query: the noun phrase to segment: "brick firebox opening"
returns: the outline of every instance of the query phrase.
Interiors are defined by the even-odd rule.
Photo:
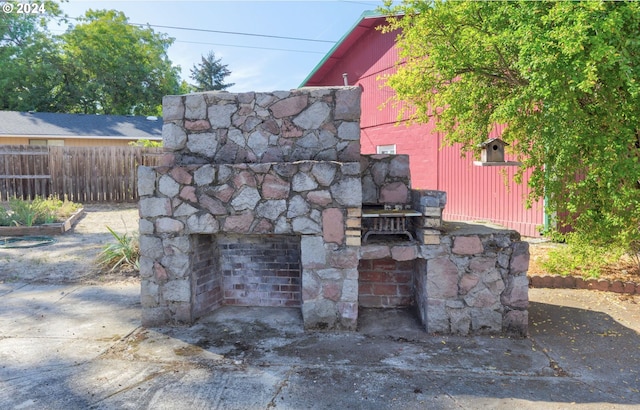
[[[301,280],[300,239],[297,235],[192,235],[194,254],[192,278],[195,316],[199,317],[223,305],[270,307],[301,307]]]
[[[396,261],[390,258],[367,260],[360,260],[358,269],[359,273],[359,296],[358,301],[360,307],[369,308],[406,308],[415,306],[414,282],[415,260],[403,261]]]

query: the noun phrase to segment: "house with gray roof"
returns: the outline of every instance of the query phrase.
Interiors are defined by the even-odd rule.
[[[112,115],[79,114],[30,112],[0,111],[0,145],[41,145],[86,146],[110,146],[127,145],[131,142],[143,139],[153,141],[162,141],[162,119],[155,117]]]

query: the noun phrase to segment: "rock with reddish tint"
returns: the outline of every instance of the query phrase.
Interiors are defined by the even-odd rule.
[[[390,247],[386,245],[367,245],[360,248],[360,260],[382,259],[386,258],[390,256]]]
[[[496,268],[497,259],[493,257],[478,257],[474,258],[470,261],[469,268],[472,272],[475,272],[480,274],[484,274],[492,270],[495,270]]]
[[[332,199],[331,195],[329,191],[322,190],[320,191],[312,191],[307,194],[307,200],[312,203],[321,206],[325,206],[331,203]]]
[[[447,258],[437,258],[427,262],[427,273],[426,277],[427,281],[427,294],[429,298],[440,299],[455,298],[458,294],[458,270],[456,265]]]
[[[298,114],[307,107],[308,101],[308,96],[303,94],[283,99],[271,105],[269,108],[274,118],[279,119],[279,118],[290,117]]]
[[[228,203],[235,193],[236,191],[234,188],[227,184],[223,184],[225,185],[216,186],[210,191],[212,195],[223,203]]]
[[[156,232],[161,233],[175,233],[180,232],[184,229],[184,224],[180,221],[170,218],[160,218],[156,220],[155,227]]]
[[[393,246],[391,249],[391,256],[393,260],[400,261],[407,261],[416,259],[418,254],[416,246],[413,245],[409,246]]]
[[[213,215],[227,215],[228,211],[224,204],[220,201],[214,198],[212,198],[206,195],[201,195],[198,199],[199,204],[208,212]]]
[[[269,234],[273,232],[274,232],[274,227],[272,223],[268,220],[266,219],[262,219],[253,227],[252,232],[256,234]]]
[[[199,120],[191,121],[187,120],[184,125],[185,129],[191,132],[199,132],[209,130],[211,127],[209,121],[205,120]]]
[[[335,301],[339,301],[341,294],[341,286],[336,282],[324,282],[322,285],[322,294],[324,298]]]
[[[188,185],[192,183],[193,177],[189,172],[188,170],[182,167],[174,167],[169,173],[174,180],[180,184],[184,185]]]
[[[408,203],[408,197],[409,192],[407,186],[401,182],[394,182],[389,184],[382,187],[380,191],[380,203],[400,204]]]
[[[157,281],[160,283],[166,282],[168,278],[168,274],[167,274],[166,270],[160,263],[156,262],[155,264],[154,262],[153,269],[154,275]]]
[[[328,256],[328,260],[331,266],[342,269],[348,269],[357,268],[358,264],[358,250],[351,247],[347,247],[342,249],[341,249],[330,252]]]
[[[480,278],[477,274],[473,273],[471,274],[467,274],[463,275],[460,279],[459,286],[459,291],[461,295],[466,295],[472,289],[480,282]]]
[[[322,213],[322,229],[324,241],[328,243],[335,243],[339,245],[343,242],[345,236],[344,219],[343,212],[337,208],[327,208]]]
[[[479,237],[475,235],[471,236],[459,236],[454,238],[454,244],[452,250],[453,254],[464,255],[468,255],[481,254],[484,250],[482,243]]]
[[[271,174],[267,174],[264,179],[262,186],[262,193],[265,199],[285,199],[289,197],[290,189],[290,184],[286,181],[276,175]]]
[[[234,186],[239,189],[246,185],[252,187],[256,187],[257,185],[256,178],[256,174],[247,170],[248,171],[239,171],[232,178]]]
[[[254,215],[250,212],[246,212],[241,214],[228,216],[225,220],[224,225],[224,231],[228,232],[239,233],[249,233],[251,225],[254,219]]]
[[[184,186],[180,192],[179,196],[183,199],[192,202],[197,202],[197,198],[195,192],[196,192],[195,187],[191,186]]]

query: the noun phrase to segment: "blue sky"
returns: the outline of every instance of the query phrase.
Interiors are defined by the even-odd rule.
[[[159,32],[163,32],[176,39],[168,52],[171,62],[182,67],[182,77],[189,82],[190,69],[209,51],[213,51],[233,73],[226,80],[237,84],[228,90],[234,92],[287,90],[298,87],[331,48],[358,20],[363,11],[376,9],[383,2],[374,0],[278,1],[214,1],[210,0],[194,1],[165,0],[127,1],[71,0],[61,5],[69,17],[79,17],[88,9],[115,9],[124,12],[130,22],[164,26],[308,39],[321,41],[306,41],[257,36],[216,33],[160,27],[152,27]],[[61,33],[65,27],[51,27],[56,34]]]

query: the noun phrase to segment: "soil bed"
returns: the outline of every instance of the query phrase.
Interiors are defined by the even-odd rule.
[[[95,260],[105,244],[114,243],[115,239],[108,231],[107,226],[119,234],[128,233],[137,235],[139,218],[137,204],[89,204],[84,207],[84,213],[70,230],[55,237],[56,241],[49,245],[30,248],[0,248],[0,283],[15,281],[56,283],[65,282],[93,282],[138,280],[136,272],[121,271],[110,273],[101,273]]]
[[[0,236],[47,235],[59,235],[71,229],[77,221],[83,216],[84,210],[81,208],[64,221],[31,226],[0,226]]]

